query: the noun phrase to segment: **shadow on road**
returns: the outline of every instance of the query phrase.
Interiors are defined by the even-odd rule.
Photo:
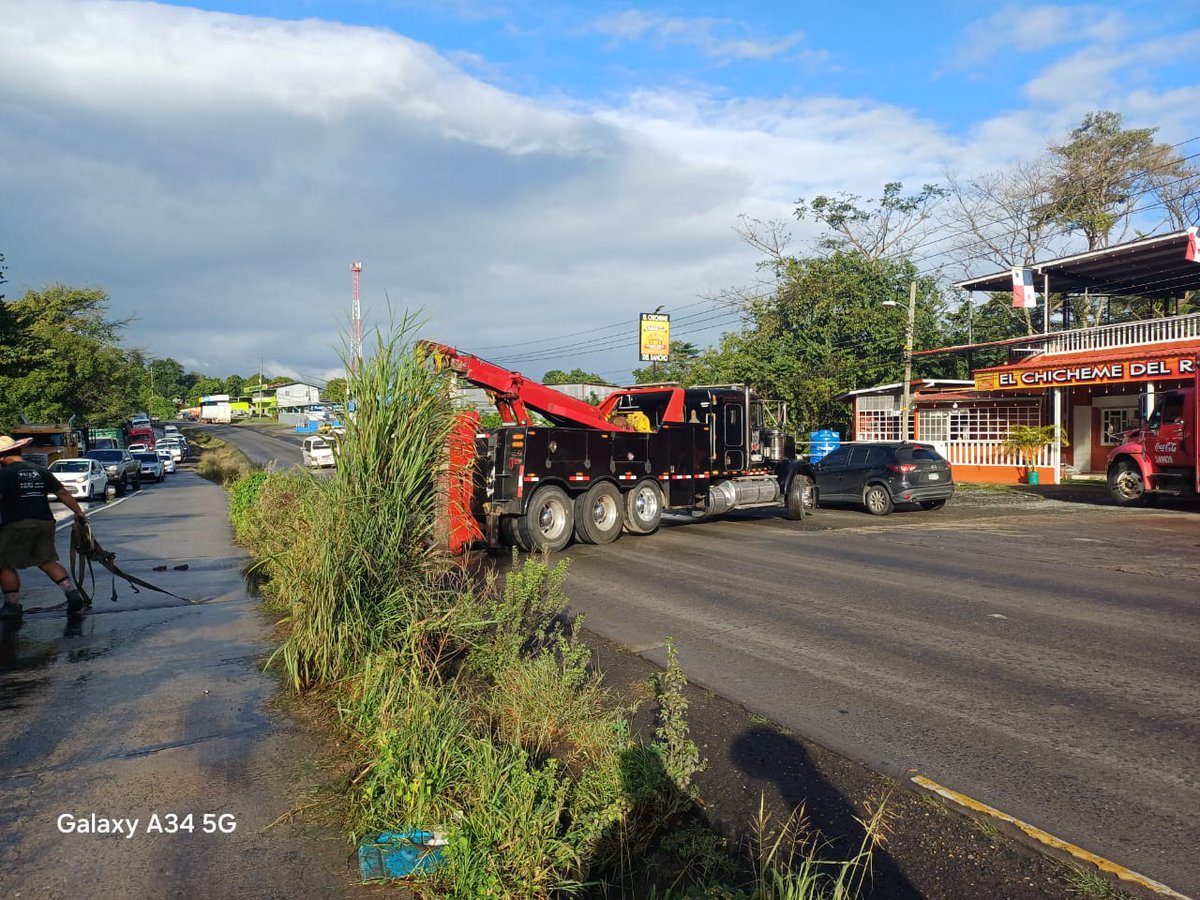
[[[780,825],[799,809],[814,839],[820,858],[839,861],[852,859],[868,838],[863,822],[870,815],[864,803],[877,805],[886,798],[874,797],[857,798],[857,804],[845,796],[824,777],[799,741],[769,726],[755,726],[745,730],[730,744],[729,757],[733,768],[744,776],[746,791],[763,797],[764,806],[772,815],[772,824]],[[920,894],[904,875],[884,847],[878,842],[873,850],[871,872],[867,873],[861,896],[879,898],[920,898]]]

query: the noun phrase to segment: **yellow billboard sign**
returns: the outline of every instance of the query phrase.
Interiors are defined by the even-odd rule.
[[[642,313],[640,317],[640,360],[651,362],[668,362],[670,350],[670,314],[650,313]]]

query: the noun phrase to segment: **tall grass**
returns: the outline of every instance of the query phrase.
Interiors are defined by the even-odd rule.
[[[348,380],[357,409],[336,445],[338,477],[314,482],[306,491],[316,502],[302,504],[304,514],[312,518],[311,540],[305,542],[303,557],[291,559],[286,574],[290,583],[279,589],[295,599],[287,616],[288,636],[278,654],[296,688],[303,689],[328,684],[360,671],[366,659],[390,652],[425,652],[449,622],[445,594],[456,590],[443,558],[433,550],[435,512],[440,501],[439,474],[444,463],[453,414],[443,381],[413,350],[414,321],[406,316],[388,333],[379,332],[373,351]]]

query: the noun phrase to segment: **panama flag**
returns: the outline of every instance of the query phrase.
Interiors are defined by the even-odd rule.
[[[1037,295],[1034,289],[1033,272],[1031,268],[1012,267],[1013,287],[1013,308],[1033,308],[1037,306]]]
[[[1200,241],[1198,241],[1197,226],[1192,226],[1188,231],[1188,241],[1185,255],[1187,260],[1196,262],[1200,262]]]

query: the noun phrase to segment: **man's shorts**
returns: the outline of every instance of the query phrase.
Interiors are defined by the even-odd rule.
[[[58,560],[55,544],[55,530],[56,524],[54,520],[26,519],[0,526],[0,568],[19,569],[44,565]]]

